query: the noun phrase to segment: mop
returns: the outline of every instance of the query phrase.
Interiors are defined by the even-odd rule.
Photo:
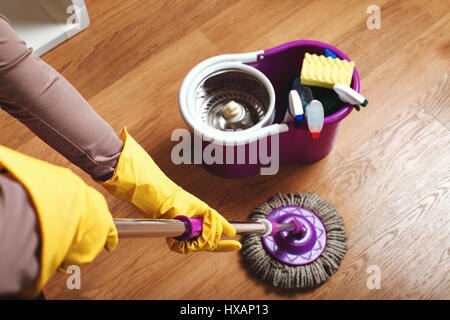
[[[346,235],[342,218],[338,214],[334,206],[313,193],[297,193],[284,195],[280,193],[272,197],[265,203],[255,208],[251,214],[249,222],[230,222],[239,234],[243,234],[241,253],[249,268],[263,281],[275,287],[290,289],[300,288],[315,287],[326,281],[332,274],[336,272],[346,251]],[[133,237],[172,237],[181,241],[188,241],[200,235],[202,228],[202,220],[197,218],[190,218],[180,215],[171,220],[133,219],[114,219],[120,238]]]
[[[256,234],[248,234],[243,237],[241,253],[250,269],[262,280],[274,286],[287,289],[316,287],[325,282],[330,276],[336,272],[347,249],[345,231],[342,217],[338,215],[336,208],[331,204],[321,199],[316,193],[301,193],[297,192],[284,195],[280,193],[272,197],[265,203],[255,208],[250,217],[250,221],[258,221],[264,219],[278,223],[293,224],[297,225],[295,229],[276,233],[262,238]]]

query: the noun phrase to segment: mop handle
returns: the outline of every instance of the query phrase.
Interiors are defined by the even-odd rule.
[[[182,241],[194,238],[201,234],[202,226],[202,218],[189,218],[185,216],[176,216],[173,220],[153,219],[114,219],[115,224],[120,238],[141,238],[164,237],[173,237],[178,240]],[[257,233],[263,236],[270,235],[283,231],[291,231],[300,228],[295,224],[279,224],[265,219],[261,219],[253,222],[230,222],[235,229],[237,234],[248,233]]]

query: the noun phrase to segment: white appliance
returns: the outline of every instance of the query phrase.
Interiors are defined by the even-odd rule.
[[[7,17],[12,26],[22,39],[26,42],[28,47],[33,47],[35,54],[40,56],[88,27],[90,22],[86,6],[83,0],[0,0],[0,13]]]

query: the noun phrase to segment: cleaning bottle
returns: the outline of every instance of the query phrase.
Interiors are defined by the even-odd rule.
[[[347,85],[341,84],[335,84],[333,88],[333,89],[337,94],[341,100],[347,103],[353,104],[355,107],[358,112],[359,110],[359,105],[363,106],[363,107],[367,106],[368,102],[368,100],[360,94]]]
[[[299,94],[297,90],[291,90],[289,93],[289,110],[290,114],[294,117],[294,124],[296,128],[299,128],[302,120],[303,120],[303,115],[304,113],[301,99]]]
[[[309,103],[313,100],[313,96],[312,91],[309,87],[301,85],[299,76],[293,78],[290,82],[289,86],[288,103],[286,115],[283,122],[294,120],[294,124],[296,128],[299,128],[303,119],[304,110]]]
[[[310,104],[306,108],[305,115],[307,120],[307,124],[310,132],[313,139],[318,139],[323,127],[324,119],[324,109],[321,102],[317,100],[312,100]]]

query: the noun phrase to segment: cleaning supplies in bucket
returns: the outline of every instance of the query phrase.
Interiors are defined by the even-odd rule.
[[[338,58],[334,52],[326,48],[323,55],[319,55],[306,53],[303,60],[301,72],[301,83],[304,85],[310,85],[316,88],[315,96],[319,97],[324,106],[326,116],[335,112],[345,105],[339,103],[339,100],[346,103],[353,104],[356,110],[360,110],[359,105],[366,106],[369,101],[350,87],[352,77],[355,63],[352,61],[342,60]]]
[[[350,91],[335,85],[343,83],[350,85],[353,74],[355,62],[344,60],[337,58],[336,54],[327,48],[322,56],[305,52],[300,73],[300,77],[294,77],[290,84],[289,99],[289,106],[288,110],[289,114],[294,120],[294,124],[296,128],[300,128],[300,124],[303,118],[302,115],[304,110],[309,130],[313,139],[318,139],[324,123],[324,118],[342,109],[351,97],[358,98]],[[345,95],[348,100],[344,100],[338,94]],[[336,86],[337,90],[331,90]]]
[[[325,116],[331,115],[345,106],[345,102],[355,104],[349,101],[355,101],[359,104],[364,103],[365,99],[359,102],[361,97],[355,95],[356,91],[350,88],[355,63],[352,61],[342,60],[337,57],[335,53],[327,48],[324,55],[305,53],[300,74],[300,85],[306,86],[310,86],[310,90],[315,97],[305,109],[305,114],[309,130],[313,139],[318,139],[323,126]],[[299,127],[297,123],[296,127]],[[330,90],[336,88],[335,90]]]
[[[300,128],[300,123],[303,119],[302,115],[304,110],[309,130],[313,139],[318,139],[324,123],[324,118],[331,115],[345,107],[346,103],[353,104],[359,112],[359,105],[365,106],[369,103],[363,96],[350,87],[355,63],[352,61],[343,60],[339,59],[335,53],[326,48],[323,55],[305,53],[300,74],[300,78],[296,77],[291,81],[289,96],[289,113],[294,119],[295,128]],[[307,92],[305,99],[302,99],[301,94]]]

